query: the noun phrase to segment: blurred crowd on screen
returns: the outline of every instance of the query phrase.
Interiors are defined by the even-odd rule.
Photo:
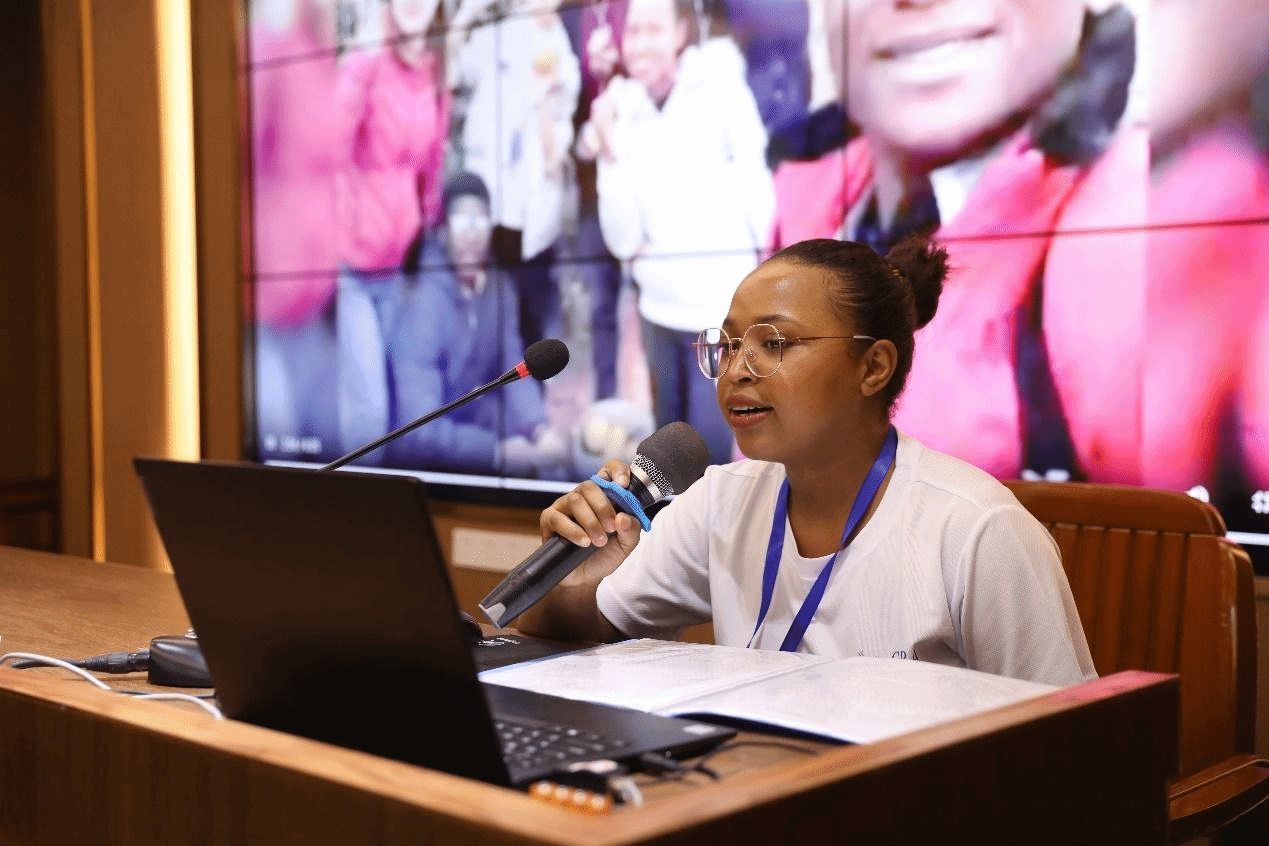
[[[882,251],[912,232],[933,232],[949,249],[954,271],[935,319],[918,334],[915,363],[895,418],[900,429],[999,475],[1204,488],[1239,501],[1269,485],[1269,8],[1262,0],[609,0],[255,0],[251,6],[250,70],[258,438],[263,457],[336,457],[494,378],[521,358],[525,346],[548,336],[568,341],[575,361],[547,386],[529,380],[488,396],[364,460],[403,467],[574,481],[611,456],[629,457],[640,439],[671,419],[692,422],[721,463],[737,455],[708,381],[697,373],[692,344],[700,330],[720,324],[737,284],[769,251],[812,236],[858,240]]]

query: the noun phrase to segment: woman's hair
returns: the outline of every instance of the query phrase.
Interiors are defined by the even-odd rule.
[[[777,252],[771,259],[820,269],[828,273],[832,281],[829,294],[839,317],[852,322],[858,333],[893,342],[898,353],[895,371],[882,393],[890,409],[903,389],[912,364],[915,331],[924,326],[934,317],[948,271],[948,255],[946,249],[926,236],[916,235],[899,242],[884,257],[859,242],[828,239],[812,239],[793,244]]]
[[[1077,56],[1058,79],[1050,96],[1033,113],[1029,123],[1031,136],[1038,147],[1050,158],[1061,163],[1085,164],[1094,160],[1109,146],[1127,106],[1130,86],[1136,64],[1136,27],[1132,13],[1123,4],[1117,4],[1100,13],[1087,10]]]

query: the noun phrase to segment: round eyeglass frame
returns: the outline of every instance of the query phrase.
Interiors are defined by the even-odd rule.
[[[828,339],[841,339],[874,342],[878,339],[868,335],[855,335],[793,336],[782,333],[773,324],[759,323],[748,327],[739,339],[739,349],[731,351],[732,338],[722,327],[713,327],[701,331],[693,345],[696,349],[698,368],[706,378],[716,381],[726,374],[738,351],[746,354],[742,356],[746,369],[756,378],[768,378],[779,371],[783,363],[783,353],[786,346],[808,341]],[[758,355],[746,344],[750,331],[756,328],[764,328],[771,331],[778,343],[776,366],[768,373],[759,373],[752,364]],[[728,349],[726,361],[715,375],[711,375],[709,361],[713,350]],[[717,333],[719,339],[715,341],[708,340],[709,333]]]

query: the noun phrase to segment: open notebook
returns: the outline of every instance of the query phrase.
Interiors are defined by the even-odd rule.
[[[315,471],[250,464],[137,458],[134,462],[207,663],[222,711],[231,718],[498,784],[523,786],[576,760],[632,760],[649,750],[681,757],[709,749],[736,733],[724,727],[481,683],[433,527],[422,481],[402,475]]]
[[[719,717],[744,725],[762,725],[847,742],[871,742],[1052,692],[1053,686],[922,661],[867,657],[829,658],[807,654],[659,641],[645,639],[605,645],[538,662],[485,671],[481,678],[499,684],[667,714]]]

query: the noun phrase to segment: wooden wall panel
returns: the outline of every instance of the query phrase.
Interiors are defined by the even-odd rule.
[[[165,333],[164,194],[161,168],[160,95],[155,0],[46,0],[42,3],[49,139],[55,216],[60,419],[66,550],[125,563],[162,566],[161,549],[130,461],[137,454],[167,454],[172,432],[167,406],[170,390]]]
[[[36,0],[13,0],[0,6],[0,77],[9,82],[0,91],[0,114],[5,115],[0,134],[0,250],[5,259],[0,265],[0,479],[52,476],[56,466],[56,367],[54,333],[55,293],[45,252],[49,228],[46,180],[43,165],[43,76],[40,40],[40,6]]]
[[[45,83],[45,131],[52,210],[52,271],[56,293],[57,336],[56,347],[59,416],[57,422],[61,511],[61,550],[75,555],[92,556],[93,548],[90,424],[89,333],[85,199],[85,167],[80,10],[78,4],[55,0],[42,0],[42,12]]]
[[[244,10],[238,0],[203,0],[190,6],[194,97],[195,177],[198,250],[202,454],[206,457],[231,460],[243,458],[243,379],[244,345],[250,338],[244,330],[245,272],[243,232],[247,220],[244,202],[248,188],[240,140],[245,127],[246,101],[242,94],[238,70],[245,36]]]
[[[121,563],[155,565],[162,559],[157,535],[146,516],[144,497],[130,463],[134,455],[165,453],[167,420],[164,321],[163,201],[160,169],[159,96],[153,0],[99,0],[91,3],[89,20],[92,55],[93,136],[96,162],[96,207],[99,280],[103,497],[105,517],[104,558]]]

